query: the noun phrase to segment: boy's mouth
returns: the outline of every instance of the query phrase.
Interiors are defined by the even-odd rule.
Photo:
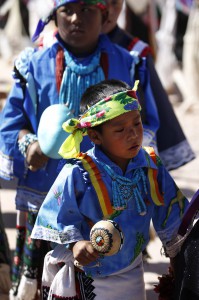
[[[139,147],[139,145],[137,144],[135,144],[128,149],[130,150],[137,150]]]
[[[70,33],[71,31],[71,34],[81,34],[85,31],[82,30],[82,28],[78,27],[71,29]]]

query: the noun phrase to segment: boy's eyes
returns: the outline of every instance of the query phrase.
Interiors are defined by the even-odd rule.
[[[135,126],[139,126],[141,123],[141,121],[139,121],[135,123]]]
[[[115,130],[116,133],[123,132],[124,130],[124,128],[119,129]]]
[[[69,16],[73,15],[73,14],[77,12],[75,10],[68,7],[62,7],[64,8],[60,8],[60,12],[67,14]],[[90,12],[92,9],[92,7],[87,6],[83,6],[82,4],[81,12]]]
[[[125,129],[125,127],[121,127],[123,128],[119,128],[115,129],[115,132],[118,133],[123,132]],[[140,126],[141,122],[142,121],[137,121],[134,125],[134,127],[136,127]]]
[[[91,11],[91,8],[89,7],[83,7],[82,10],[83,12],[87,12]]]
[[[63,6],[63,8],[62,6],[59,10],[60,13],[64,13],[68,15],[72,14],[72,10],[69,8]]]

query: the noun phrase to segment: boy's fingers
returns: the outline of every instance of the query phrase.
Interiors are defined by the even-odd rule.
[[[29,165],[28,168],[30,170],[33,172],[37,171],[37,168],[36,168],[31,165]]]
[[[78,268],[82,268],[84,266],[82,265],[76,260],[74,260],[74,265]]]
[[[84,265],[88,265],[88,264],[97,260],[98,257],[99,259],[99,255],[95,253],[95,254],[90,253],[88,251],[84,252],[81,256],[81,258],[77,258],[75,261],[79,262],[75,264],[77,265],[78,264],[84,266]]]

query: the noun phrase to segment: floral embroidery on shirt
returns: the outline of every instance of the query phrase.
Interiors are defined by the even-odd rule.
[[[62,192],[57,191],[59,190],[54,190],[53,192],[55,197],[57,200],[58,205],[60,206],[61,202],[61,198]]]

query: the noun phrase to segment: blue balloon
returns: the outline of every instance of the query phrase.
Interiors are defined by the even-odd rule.
[[[40,119],[40,122],[38,128],[38,139],[42,152],[47,156],[54,159],[59,159],[63,158],[58,154],[58,152],[62,144],[69,135],[69,133],[65,132],[62,127],[62,124],[69,119],[74,117],[74,116],[67,107],[66,105],[62,104],[55,104],[46,108],[43,113]]]

